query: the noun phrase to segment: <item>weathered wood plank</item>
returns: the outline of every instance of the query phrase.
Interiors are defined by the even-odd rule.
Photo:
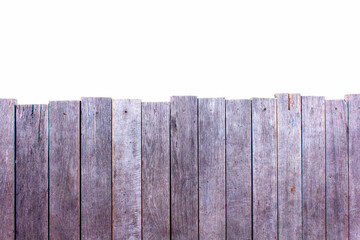
[[[80,101],[58,101],[49,103],[49,183],[50,193],[49,202],[50,212],[49,227],[50,239],[80,239]]]
[[[327,100],[326,103],[326,170],[326,232],[328,240],[343,240],[348,239],[349,235],[348,208],[348,159],[348,110],[346,101],[342,100]]]
[[[48,239],[48,109],[47,105],[17,105],[16,108],[16,239]]]
[[[142,233],[143,239],[155,240],[160,239],[170,239],[170,128],[170,112],[169,103],[143,103],[142,108]]]
[[[197,97],[172,97],[171,100],[171,235],[172,239],[198,239],[198,152],[197,129]]]
[[[14,153],[15,145],[14,147],[15,131],[15,100],[11,99],[0,99],[0,227],[0,239],[14,239],[14,157]]]
[[[360,239],[360,187],[360,122],[360,95],[359,94],[355,95],[348,95],[349,113],[349,203],[350,235],[350,239]]]
[[[253,239],[277,239],[277,145],[276,122],[276,99],[262,99],[254,98],[252,101],[252,127],[253,159],[253,232]]]
[[[225,239],[226,232],[225,207],[226,200],[225,191],[225,99],[220,98],[216,99],[199,99],[198,105],[199,143],[199,223],[200,239]]]
[[[226,179],[227,221],[227,239],[252,239],[252,234],[251,223],[252,219],[251,212],[251,100],[227,100],[226,103]]]
[[[322,97],[302,97],[302,189],[303,187],[302,198],[303,226],[303,239],[316,239],[318,240],[325,239],[325,155],[325,99]]]
[[[112,163],[112,169],[113,173],[112,177],[113,185],[113,239],[141,239],[141,100],[113,100],[112,105],[112,154],[113,158]]]
[[[111,174],[111,147],[111,136],[112,126],[111,122],[112,100],[109,98],[82,98],[81,107],[81,235],[83,239],[111,239],[111,183],[112,179]]]
[[[298,94],[277,94],[277,113],[278,145],[278,217],[279,239],[302,239],[302,219],[301,188],[301,96]]]

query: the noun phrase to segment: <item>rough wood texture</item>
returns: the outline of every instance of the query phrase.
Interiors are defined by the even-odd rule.
[[[232,240],[232,239],[236,240],[240,237],[247,240],[252,238],[251,220],[251,100],[227,100],[226,103],[226,179],[227,221],[227,239]]]
[[[81,234],[83,239],[103,239],[101,240],[111,239],[111,183],[112,179],[111,174],[111,127],[111,113],[112,109],[111,105],[112,101],[110,98],[82,98],[81,107]]]
[[[253,165],[253,239],[277,239],[277,146],[276,123],[276,99],[262,99],[254,98],[252,102],[252,121]]]
[[[171,100],[171,219],[171,235],[172,239],[198,239],[198,152],[197,129],[197,97],[172,97]]]
[[[0,99],[0,227],[0,239],[14,239],[14,154],[15,124],[15,100],[5,99]]]
[[[348,219],[348,150],[348,114],[347,103],[343,100],[327,100],[326,103],[326,224],[327,240],[343,240],[348,239],[349,235],[348,226],[349,228]]]
[[[298,94],[278,94],[277,97],[278,145],[278,217],[279,239],[302,239],[302,225],[301,182],[301,96]]]
[[[141,100],[113,100],[112,105],[112,154],[113,158],[112,162],[113,166],[112,170],[113,172],[112,178],[113,184],[113,239],[141,239]]]
[[[142,233],[143,239],[155,240],[162,239],[170,239],[170,136],[170,109],[168,103],[143,103],[142,110]]]
[[[303,228],[303,239],[316,239],[318,240],[325,239],[325,155],[325,101],[323,97],[302,97],[302,186],[303,190],[302,194]]]
[[[225,204],[226,200],[225,193],[225,99],[221,98],[215,99],[199,99],[199,117],[198,121],[199,127],[199,221],[200,239],[225,239],[226,235]]]
[[[80,163],[80,101],[64,101],[60,102],[49,102],[49,175],[50,197],[49,202],[50,212],[49,227],[50,239],[79,239],[80,237]]]
[[[17,105],[16,108],[16,239],[48,239],[48,109],[47,105]]]
[[[360,122],[360,95],[348,95],[349,107],[349,170],[349,199],[350,239],[360,239],[360,187]]]

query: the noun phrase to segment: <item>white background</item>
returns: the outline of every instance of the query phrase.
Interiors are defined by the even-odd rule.
[[[2,0],[0,4],[0,98],[17,98],[19,103],[46,103],[50,100],[61,100],[78,99],[82,96],[95,96],[119,98],[140,98],[146,101],[168,101],[171,95],[196,95],[200,97],[222,97],[231,98],[272,97],[276,93],[285,92],[300,93],[304,95],[322,95],[329,99],[342,98],[347,93],[360,93],[360,1],[318,1],[314,0],[286,1],[269,0],[229,1],[166,0],[84,1],[71,0],[51,1],[18,1]]]

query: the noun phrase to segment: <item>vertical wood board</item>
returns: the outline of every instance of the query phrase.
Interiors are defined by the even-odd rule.
[[[49,183],[50,191],[49,202],[50,214],[49,225],[50,239],[80,239],[80,101],[66,101],[58,102],[49,102]]]
[[[0,99],[0,227],[0,239],[14,239],[14,159],[15,153],[14,155],[15,123],[15,100],[9,99]]]
[[[226,103],[226,198],[227,204],[226,213],[227,239],[231,240],[232,239],[251,239],[252,235],[251,220],[252,222],[251,211],[251,100],[227,100]]]
[[[254,98],[252,101],[252,130],[253,158],[252,162],[253,178],[253,239],[277,239],[277,145],[276,122],[276,99],[264,99]]]
[[[197,129],[197,97],[172,97],[171,100],[171,183],[171,239],[198,239],[198,152]]]
[[[17,105],[16,108],[16,239],[48,239],[48,105]]]
[[[319,239],[317,240],[325,239],[325,155],[325,101],[323,97],[302,97],[302,189],[303,187],[302,196],[303,228],[303,239]]]
[[[217,99],[199,99],[199,117],[198,121],[199,127],[199,222],[200,239],[225,239],[226,235],[226,221],[225,216],[226,212],[225,203],[226,205],[225,186],[225,101],[222,97]]]
[[[298,94],[278,94],[276,98],[277,98],[278,146],[278,203],[279,239],[302,239],[302,220],[301,185],[301,96]]]
[[[112,146],[111,141],[111,137],[112,126],[111,122],[112,100],[109,98],[82,98],[81,107],[81,235],[83,239],[111,239],[111,233],[112,229],[111,222],[111,183],[112,179],[111,174],[111,150]]]
[[[112,154],[113,158],[112,161],[113,201],[113,239],[141,239],[141,100],[113,100],[112,105]]]
[[[143,239],[155,240],[160,239],[170,239],[170,108],[168,103],[143,103],[142,108],[142,233]]]

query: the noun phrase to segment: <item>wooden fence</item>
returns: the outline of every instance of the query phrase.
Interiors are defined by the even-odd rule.
[[[55,101],[45,105],[16,105],[16,100],[0,100],[0,239],[155,239],[202,239],[206,240],[229,239],[360,239],[360,95],[349,95],[346,100],[326,100],[322,97],[302,97],[297,94],[279,94],[273,99],[255,98],[251,100],[199,99],[195,97],[172,97],[170,102],[149,103],[138,100],[113,100],[109,98],[84,98],[80,101]]]

